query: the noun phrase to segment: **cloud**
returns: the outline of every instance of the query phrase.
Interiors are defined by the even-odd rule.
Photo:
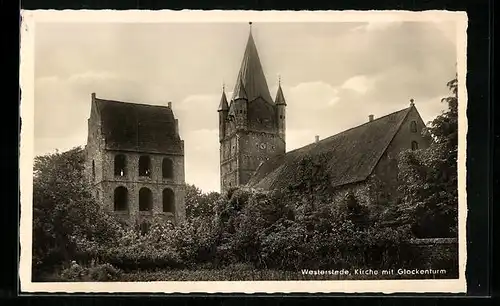
[[[219,154],[218,129],[202,129],[188,132],[183,135],[185,146],[185,164],[186,182],[193,184],[205,191],[218,190],[220,186],[219,179]]]
[[[403,22],[394,20],[390,20],[390,16],[387,16],[385,21],[378,21],[368,22],[362,25],[352,28],[352,30],[350,31],[357,32],[371,32],[387,30],[387,28],[400,26],[399,25]]]
[[[373,81],[371,80],[367,77],[363,75],[358,75],[350,78],[345,81],[341,86],[342,90],[343,89],[353,90],[361,94],[365,94],[373,85]]]
[[[303,109],[306,108],[310,110],[319,110],[330,107],[337,102],[338,98],[339,89],[332,86],[327,83],[320,81],[313,82],[298,83],[296,86],[283,88],[287,104],[290,104],[292,108],[299,108]]]

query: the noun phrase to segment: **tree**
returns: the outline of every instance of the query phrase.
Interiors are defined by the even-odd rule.
[[[82,148],[78,147],[62,153],[57,152],[50,154],[35,157],[34,164],[33,195],[33,258],[35,267],[40,266],[52,266],[71,259],[77,253],[79,243],[85,241],[103,244],[113,241],[119,230],[119,226],[113,218],[104,212],[92,196],[88,183],[84,176],[84,152]]]
[[[458,219],[457,159],[458,147],[458,83],[456,78],[446,83],[452,94],[442,99],[442,103],[447,103],[448,109],[431,122],[428,131],[434,140],[429,149],[403,152],[399,162],[399,175],[402,182],[401,191],[403,203],[400,208],[401,216],[401,222],[411,224],[414,234],[420,237],[445,237],[456,236]]]
[[[186,184],[186,195],[185,199],[186,217],[189,220],[193,218],[202,217],[214,216],[214,206],[216,202],[220,196],[220,194],[216,192],[203,193],[202,190],[195,186],[196,185]]]

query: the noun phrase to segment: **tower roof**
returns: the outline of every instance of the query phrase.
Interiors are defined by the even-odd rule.
[[[257,50],[251,30],[250,31],[249,36],[239,72],[234,90],[233,99],[237,98],[238,93],[241,93],[241,86],[246,94],[246,95],[249,102],[254,100],[259,97],[260,97],[269,103],[273,103],[265,77]]]
[[[286,103],[281,86],[280,84],[278,87],[276,98],[275,101],[276,105],[285,105],[286,107]]]
[[[176,119],[171,108],[163,106],[158,106],[102,99],[95,98],[95,105],[101,121],[101,131],[104,137],[106,149],[159,153],[163,153],[182,152],[182,147],[181,140],[176,128]]]
[[[224,111],[229,109],[229,108],[226,96],[225,91],[223,90],[220,102],[218,109],[218,111]]]

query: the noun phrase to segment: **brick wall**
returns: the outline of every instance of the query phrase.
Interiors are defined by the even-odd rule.
[[[419,144],[419,149],[428,148],[432,140],[427,136],[422,135],[425,125],[415,108],[413,108],[408,114],[403,123],[376,166],[371,177],[372,182],[381,187],[385,197],[394,198],[397,196],[398,180],[398,164],[397,160],[399,153],[412,148],[412,142],[415,141]],[[414,121],[416,125],[416,132],[413,132],[411,126]]]
[[[105,151],[103,161],[103,180],[100,184],[102,191],[102,201],[107,210],[113,210],[114,202],[114,189],[122,185],[128,189],[128,212],[116,212],[121,218],[140,219],[150,219],[154,214],[167,219],[183,220],[185,216],[185,209],[184,202],[185,198],[184,155],[171,155],[151,154],[132,152]],[[139,212],[139,190],[144,187],[150,189],[152,193],[152,202],[153,206],[151,212]],[[175,214],[163,213],[163,189],[168,188],[174,192],[175,198]],[[114,157],[119,154],[123,154],[126,158],[126,172],[124,176],[115,176],[114,171]],[[150,156],[151,161],[151,173],[149,177],[145,177],[139,176],[139,158],[144,155]],[[162,162],[164,158],[169,158],[173,163],[173,178],[162,178]]]
[[[114,190],[121,185],[128,189],[128,211],[114,212],[117,216],[130,224],[138,220],[151,219],[155,216],[167,220],[179,221],[185,219],[185,171],[183,149],[181,154],[157,154],[104,150],[105,144],[100,129],[100,117],[93,104],[88,122],[88,138],[86,148],[85,173],[93,188],[94,194],[106,210],[114,211]],[[142,187],[146,187],[152,191],[152,212],[139,212],[139,191]],[[163,213],[163,191],[166,187],[174,191],[175,213]],[[142,154],[151,158],[151,175],[147,177],[139,177],[139,158]],[[114,169],[114,159],[117,154],[123,154],[126,159],[126,176],[115,176]],[[162,164],[163,158],[169,158],[173,165],[173,175],[171,179],[162,177]]]

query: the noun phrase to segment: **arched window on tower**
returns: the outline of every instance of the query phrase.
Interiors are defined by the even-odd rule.
[[[117,211],[126,211],[128,208],[128,192],[127,188],[123,186],[118,186],[114,191],[114,210]]]
[[[416,133],[417,131],[417,125],[416,121],[411,121],[410,126],[410,130],[412,133]]]
[[[92,162],[92,178],[95,179],[95,163],[93,159]]]
[[[139,190],[139,211],[151,211],[152,209],[152,194],[151,190],[145,187],[144,187]]]
[[[126,159],[125,155],[121,154],[119,154],[115,156],[114,161],[114,175],[117,176],[122,177],[126,175]]]
[[[171,159],[169,158],[164,158],[162,162],[162,174],[163,178],[167,178],[169,179],[173,178],[173,163]]]
[[[140,156],[139,161],[139,176],[148,176],[148,178],[151,174],[151,160],[149,156],[143,155],[145,156]]]
[[[163,190],[163,212],[175,213],[175,196],[173,190],[169,189],[171,188],[167,188]]]
[[[414,141],[412,141],[411,145],[411,149],[413,150],[417,150],[419,147],[418,142]]]

